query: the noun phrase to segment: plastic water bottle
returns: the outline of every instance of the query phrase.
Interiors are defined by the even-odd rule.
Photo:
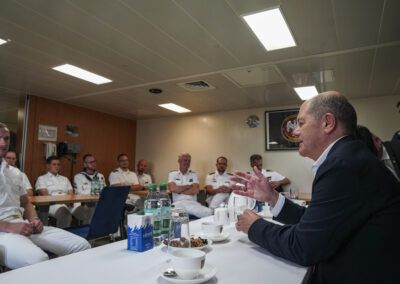
[[[94,195],[99,195],[102,189],[102,182],[97,175],[95,175],[91,183],[91,194]]]
[[[167,184],[163,183],[159,185],[159,198],[161,214],[161,236],[162,240],[167,239],[168,235],[170,219],[171,205],[171,201],[168,195],[167,190]]]
[[[149,193],[144,203],[144,212],[153,214],[153,219],[154,223],[153,232],[154,246],[156,246],[160,244],[161,240],[161,216],[160,203],[158,198],[156,188],[157,190],[157,185],[155,184],[150,184],[149,187]]]
[[[96,195],[97,191],[97,177],[94,177],[91,182],[91,190],[90,194],[92,195]]]

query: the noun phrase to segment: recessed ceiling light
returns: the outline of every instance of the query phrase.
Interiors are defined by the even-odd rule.
[[[244,16],[242,17],[250,27],[257,37],[268,51],[286,48],[296,46],[295,41],[279,7],[273,9],[264,11]]]
[[[294,88],[294,89],[299,97],[303,100],[307,100],[312,98],[313,97],[318,95],[318,92],[315,86],[303,86],[305,87],[300,87]]]
[[[109,79],[96,74],[70,64],[65,64],[63,65],[57,66],[52,68],[52,69],[83,80],[88,81],[90,82],[98,85],[108,83],[113,81]]]
[[[171,103],[166,103],[168,104],[159,104],[159,106],[170,110],[173,111],[180,113],[192,112],[191,111],[191,110],[185,108],[175,104]]]
[[[0,45],[7,43],[8,41],[0,38]]]

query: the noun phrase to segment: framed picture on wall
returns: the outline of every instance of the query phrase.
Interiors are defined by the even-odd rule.
[[[297,116],[300,109],[287,109],[289,110],[266,111],[265,114],[266,138],[266,151],[275,150],[294,150],[298,149],[299,145],[297,138],[292,135],[297,126]]]
[[[38,140],[49,141],[57,141],[57,128],[56,126],[52,126],[44,125],[39,124],[38,139]]]

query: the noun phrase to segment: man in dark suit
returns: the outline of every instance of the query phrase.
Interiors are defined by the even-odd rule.
[[[250,210],[246,210],[236,225],[237,230],[247,233],[250,240],[278,256],[302,265],[311,267],[313,272],[308,282],[315,283],[398,283],[398,270],[400,266],[400,243],[398,239],[400,234],[400,185],[391,173],[367,148],[361,141],[354,140],[351,135],[355,130],[357,122],[355,110],[348,102],[345,97],[335,92],[327,92],[319,95],[303,103],[298,114],[298,126],[295,133],[299,141],[299,154],[315,160],[312,169],[315,176],[312,188],[312,199],[307,209],[297,205],[273,190],[257,168],[254,167],[255,177],[242,172],[236,172],[241,178],[231,178],[245,186],[232,186],[236,193],[270,203],[275,219],[286,225],[282,226],[264,220]]]

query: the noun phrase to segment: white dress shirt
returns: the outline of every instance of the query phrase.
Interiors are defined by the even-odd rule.
[[[169,173],[168,178],[168,183],[173,182],[178,186],[188,185],[192,185],[194,183],[200,184],[196,173],[189,171],[188,171],[184,174],[182,174],[182,172],[178,170],[179,171],[173,171]],[[198,196],[194,195],[180,194],[176,193],[172,193],[173,198],[173,202],[175,202],[185,200],[189,200],[196,201]]]
[[[148,174],[145,173],[141,174],[137,174],[137,177],[140,185],[147,188],[152,182],[151,176]]]
[[[382,143],[382,155],[381,159],[386,167],[388,168],[398,181],[400,181],[400,180],[396,172],[392,162],[386,149],[384,145]]]
[[[23,186],[23,178],[21,172],[18,168],[8,165],[6,161],[2,159],[0,167],[0,220],[5,219],[13,215],[18,215],[21,219],[23,215],[23,210],[20,206],[20,197],[26,194],[26,190]]]
[[[97,176],[99,182],[103,184],[104,187],[106,185],[104,177],[101,173],[95,172],[94,174],[90,175],[86,173],[86,174],[90,179],[87,178],[83,172],[76,174],[74,178],[74,186],[75,194],[91,194],[92,181],[93,181],[96,176]]]
[[[124,172],[121,168],[117,168],[117,169],[110,173],[109,178],[110,185],[121,184],[130,186],[139,184],[139,182],[136,173],[133,172],[128,170]]]
[[[46,174],[39,177],[36,182],[35,186],[36,190],[41,189],[47,189],[49,195],[63,195],[67,194],[69,190],[73,189],[73,188],[69,180],[64,176],[58,175],[60,174],[55,175],[49,172],[46,173]]]

